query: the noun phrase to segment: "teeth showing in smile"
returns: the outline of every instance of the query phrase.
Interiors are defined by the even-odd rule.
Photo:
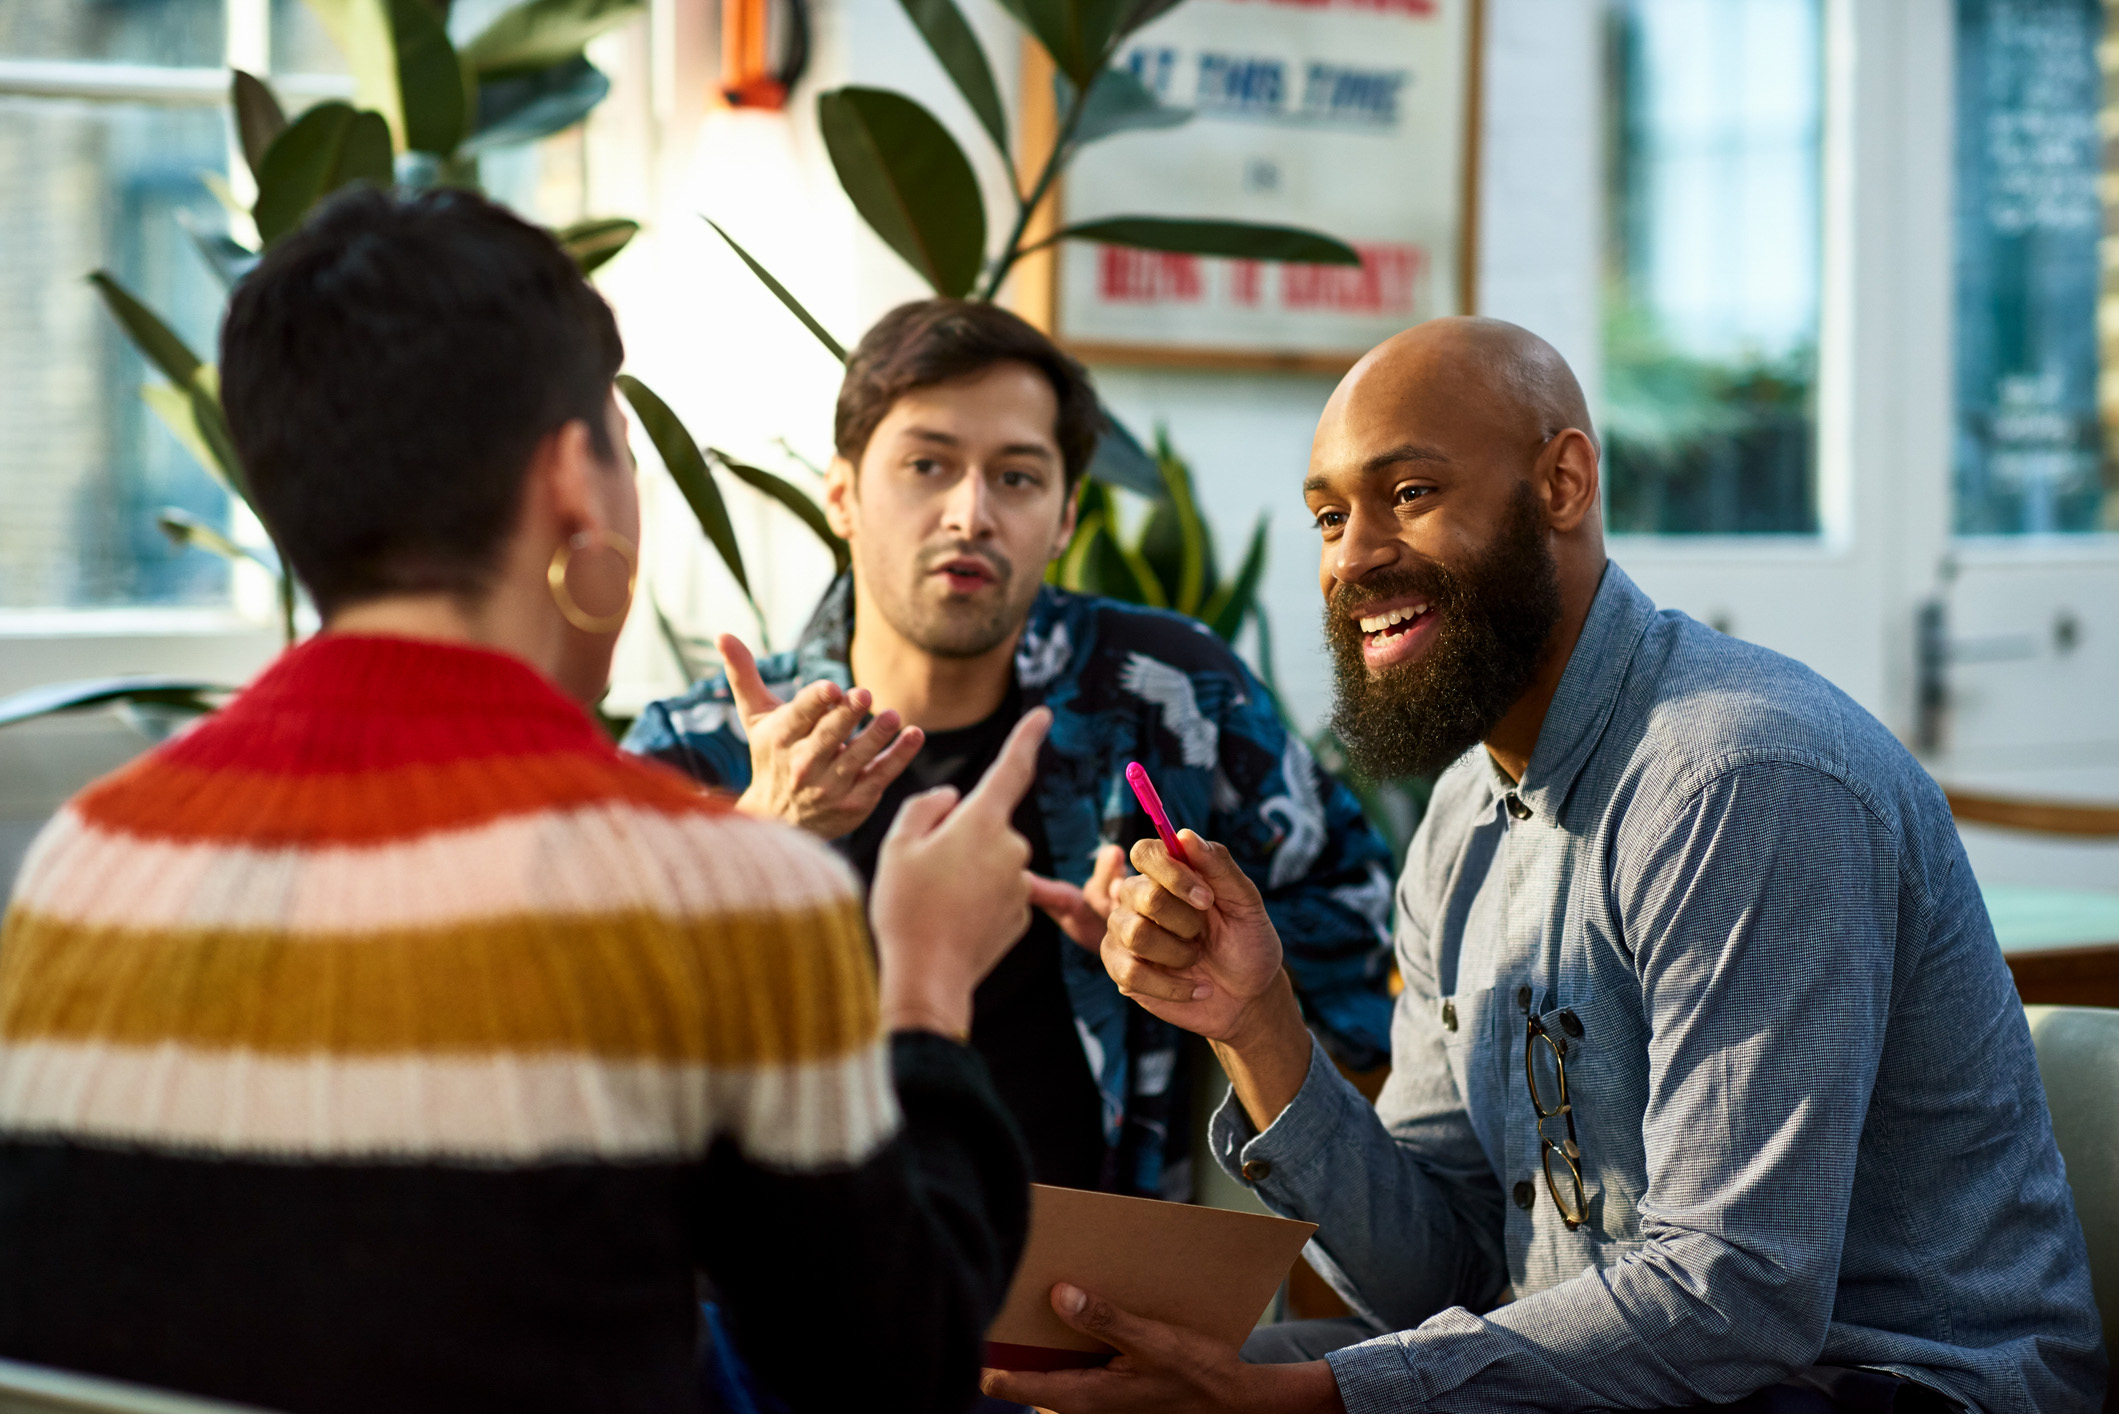
[[[1376,633],[1383,632],[1398,624],[1411,621],[1428,611],[1430,606],[1425,602],[1391,610],[1383,614],[1364,617],[1359,620],[1360,627],[1364,633]]]

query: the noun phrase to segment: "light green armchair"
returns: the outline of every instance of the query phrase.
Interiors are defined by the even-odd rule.
[[[2093,1280],[2108,1350],[2119,1351],[2119,1009],[2035,1005],[2026,1007],[2057,1140],[2087,1243]]]
[[[239,1406],[92,1376],[0,1359],[0,1414],[266,1414],[248,1406]]]

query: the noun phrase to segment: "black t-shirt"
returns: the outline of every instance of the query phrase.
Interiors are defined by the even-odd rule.
[[[1061,949],[1075,946],[1042,911],[1033,910],[1030,928],[975,990],[970,1044],[985,1060],[998,1093],[1028,1142],[1036,1182],[1091,1190],[1108,1187],[1100,1096],[1080,1040],[1061,970]],[[905,798],[945,783],[967,793],[993,762],[1022,711],[1020,696],[1012,684],[1006,701],[987,719],[966,728],[930,733],[910,766],[893,782],[865,823],[836,843],[866,881],[872,883],[881,843]],[[1028,792],[1012,820],[1033,847],[1032,870],[1049,876],[1053,865],[1042,822]]]

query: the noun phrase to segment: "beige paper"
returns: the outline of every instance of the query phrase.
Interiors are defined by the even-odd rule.
[[[1064,1280],[1135,1314],[1238,1345],[1248,1335],[1316,1226],[1276,1217],[1033,1184],[1031,1220],[1027,1247],[1004,1306],[987,1335],[989,1364],[999,1359],[1008,1368],[1041,1368],[1098,1363],[1111,1349],[1067,1326],[1050,1308],[1050,1290]]]

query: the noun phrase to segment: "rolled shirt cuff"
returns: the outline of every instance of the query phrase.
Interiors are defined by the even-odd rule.
[[[1212,1117],[1208,1139],[1214,1159],[1224,1171],[1256,1193],[1274,1211],[1306,1220],[1321,1222],[1321,1195],[1307,1192],[1306,1180],[1321,1179],[1324,1167],[1319,1157],[1336,1136],[1344,1136],[1350,1108],[1365,1112],[1371,1106],[1341,1075],[1313,1035],[1309,1069],[1296,1096],[1264,1132],[1255,1130],[1232,1088]]]
[[[1385,1336],[1330,1352],[1325,1357],[1335,1378],[1346,1414],[1408,1414],[1423,1407],[1428,1395],[1412,1369],[1409,1351],[1395,1336]]]

